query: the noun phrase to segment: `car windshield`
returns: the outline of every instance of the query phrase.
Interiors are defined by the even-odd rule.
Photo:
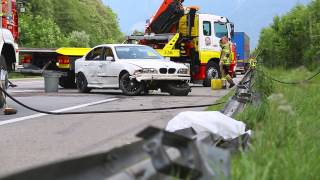
[[[228,38],[228,31],[227,24],[219,22],[216,22],[215,25],[215,35],[220,38],[224,37],[222,36],[227,36]]]
[[[117,46],[119,47],[115,47],[116,53],[119,59],[162,59],[162,58],[157,51],[156,51],[150,47],[144,46]]]

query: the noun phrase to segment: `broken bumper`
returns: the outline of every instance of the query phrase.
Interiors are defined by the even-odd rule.
[[[162,74],[164,75],[156,74],[140,74],[136,75],[130,76],[140,82],[141,81],[153,81],[157,80],[162,81],[190,81],[191,79],[192,78],[188,75],[180,75],[176,74],[172,75],[168,75]]]

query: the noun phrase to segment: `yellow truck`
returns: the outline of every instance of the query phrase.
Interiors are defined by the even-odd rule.
[[[198,13],[199,8],[191,6],[189,12],[177,13],[177,9],[182,9],[176,0],[164,0],[164,2],[158,11],[156,15],[149,20],[146,26],[146,30],[144,35],[136,35],[128,36],[127,39],[128,43],[132,43],[137,40],[139,44],[147,45],[154,48],[163,56],[175,62],[187,64],[190,68],[190,73],[193,83],[201,83],[205,86],[209,87],[211,83],[211,79],[215,79],[220,77],[219,59],[220,59],[221,48],[219,44],[221,38],[225,36],[232,40],[234,33],[234,25],[226,17],[210,14]],[[232,62],[229,73],[233,77],[236,68],[235,49],[234,45],[232,45]]]
[[[23,48],[19,50],[20,56],[19,66],[16,71],[23,73],[40,74],[47,70],[54,71],[62,75],[59,80],[59,85],[64,88],[76,88],[74,68],[75,60],[83,56],[92,49],[90,48],[61,48],[53,49],[31,48]]]

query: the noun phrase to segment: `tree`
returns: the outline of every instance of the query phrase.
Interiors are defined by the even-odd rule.
[[[310,68],[315,68],[314,63],[319,63],[320,48],[320,15],[319,11],[320,5],[320,0],[316,0],[307,5],[308,6],[299,5],[294,8],[288,13],[281,17],[275,17],[273,23],[270,27],[263,29],[261,32],[258,48],[262,50],[261,57],[267,66],[273,67],[278,66],[283,66],[289,68],[304,65]]]
[[[87,46],[93,46],[104,43],[112,43],[123,42],[124,36],[121,32],[116,14],[112,10],[112,9],[104,5],[101,0],[67,0],[69,1],[61,0],[28,0],[26,4],[27,12],[20,15],[21,37],[21,45],[28,47],[32,46],[33,47],[38,45],[51,47],[54,46],[60,47],[62,46],[75,45],[79,46],[79,44]],[[51,35],[49,36],[50,42],[32,42],[41,39],[45,39],[50,31]],[[53,43],[52,37],[57,38],[56,42]],[[29,32],[29,28],[33,28],[33,30]],[[85,37],[80,37],[81,33]],[[54,34],[53,30],[57,30]],[[90,42],[87,44],[87,40]]]
[[[133,35],[144,35],[144,32],[138,30],[134,30],[132,34]]]
[[[72,47],[89,47],[90,36],[85,32],[84,31],[78,32],[80,31],[74,31],[70,34],[69,39],[69,45]]]
[[[20,17],[20,29],[21,27],[20,40],[24,47],[43,47],[52,48],[62,46],[67,46],[68,44],[67,38],[61,33],[60,29],[55,22],[51,19],[43,18],[44,17],[38,15],[34,17],[31,15],[25,15]],[[34,22],[32,23],[27,23],[29,22]]]

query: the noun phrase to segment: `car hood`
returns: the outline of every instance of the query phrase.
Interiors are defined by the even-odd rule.
[[[141,59],[143,60],[137,59],[133,59],[135,60],[121,60],[122,63],[126,63],[131,64],[137,66],[141,68],[153,68],[157,69],[162,68],[174,68],[178,69],[182,68],[186,68],[188,67],[180,63],[176,63],[168,60],[160,59]]]

